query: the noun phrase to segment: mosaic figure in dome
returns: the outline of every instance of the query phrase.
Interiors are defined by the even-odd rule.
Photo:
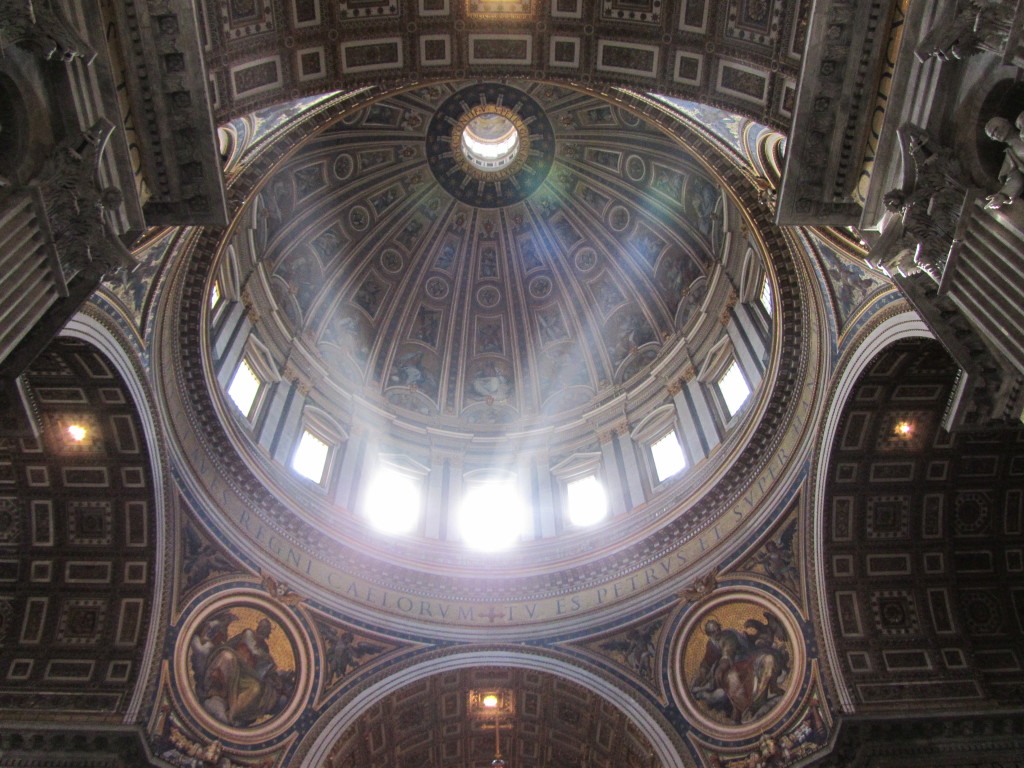
[[[498,274],[497,259],[497,254],[494,248],[488,247],[483,250],[481,259],[480,274],[481,278],[496,278]]]
[[[490,402],[507,400],[511,396],[513,384],[511,374],[504,365],[500,365],[492,361],[485,361],[477,370],[471,381],[471,388],[474,399],[484,400]]]
[[[721,217],[721,210],[718,204],[720,195],[718,189],[709,182],[698,177],[692,177],[689,191],[688,208],[696,218],[699,231],[703,234],[710,237],[716,223],[720,223]]]
[[[301,248],[292,251],[279,262],[273,275],[283,281],[298,303],[301,310],[308,310],[316,298],[324,279],[323,270],[317,257],[311,252]]]

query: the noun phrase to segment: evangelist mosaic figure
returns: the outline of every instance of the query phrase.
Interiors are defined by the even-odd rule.
[[[295,690],[295,671],[280,669],[268,641],[274,631],[274,624],[265,616],[257,621],[255,627],[248,626],[229,633],[239,621],[234,613],[224,610],[203,622],[191,640],[191,661],[195,690],[206,712],[222,723],[236,728],[256,725],[281,711],[288,704]]]
[[[706,640],[703,657],[689,682],[689,689],[694,698],[712,712],[720,714],[736,725],[756,719],[771,710],[777,700],[784,692],[790,669],[790,657],[786,632],[779,620],[772,613],[764,611],[765,623],[751,617],[744,622],[742,631],[732,628],[724,628],[719,620],[713,617],[706,620],[703,627]]]

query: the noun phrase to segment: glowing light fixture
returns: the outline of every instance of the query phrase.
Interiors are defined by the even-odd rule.
[[[77,424],[73,424],[67,427],[67,432],[70,438],[76,442],[80,442],[86,438],[87,430],[82,426]]]
[[[411,532],[419,521],[421,501],[420,489],[417,483],[407,475],[390,467],[384,466],[376,473],[368,486],[365,504],[365,511],[370,524],[380,532],[388,534],[403,534]]]
[[[489,690],[473,690],[469,692],[469,698],[467,713],[470,718],[485,721],[480,725],[481,729],[493,729],[495,734],[494,759],[490,764],[492,768],[504,768],[508,765],[502,756],[500,734],[502,729],[512,729],[515,716],[514,692],[510,689],[491,689]]]
[[[525,528],[525,511],[514,482],[494,480],[471,485],[467,488],[460,506],[457,526],[464,542],[472,549],[488,552],[504,550],[516,543]]]
[[[913,426],[910,422],[902,421],[895,426],[895,432],[898,436],[905,437],[911,436],[913,432]]]

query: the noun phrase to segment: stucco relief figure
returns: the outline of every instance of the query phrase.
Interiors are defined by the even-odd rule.
[[[724,627],[719,619],[710,616],[703,624],[703,632],[706,637],[703,656],[688,682],[689,689],[698,704],[732,724],[738,725],[761,717],[772,709],[777,698],[783,694],[788,681],[790,657],[785,629],[772,613],[764,611],[765,623],[750,617],[743,622],[742,629]]]
[[[624,637],[618,637],[600,644],[600,648],[618,654],[624,663],[645,680],[654,681],[657,650],[654,639],[662,624],[661,620],[651,623],[644,627],[631,629]]]
[[[1004,3],[1000,0],[969,0],[958,4],[954,14],[940,22],[927,33],[915,51],[919,60],[924,61],[930,56],[945,61],[954,61],[964,59],[986,50],[1003,56],[1012,27],[1015,4]]]
[[[59,6],[52,8],[46,3],[6,2],[0,10],[0,49],[21,42],[26,42],[34,46],[43,59],[69,62],[78,56],[88,64],[92,62],[95,52],[66,19],[63,12]]]
[[[1016,201],[1024,190],[1024,111],[1018,115],[1013,125],[1004,117],[993,117],[986,123],[985,132],[988,137],[1006,145],[1003,163],[998,176],[1002,185],[998,191],[987,197],[986,209],[997,209],[1010,205]]]
[[[257,725],[283,710],[295,692],[295,670],[279,668],[277,656],[285,656],[278,647],[272,650],[271,639],[275,631],[274,623],[264,615],[257,619],[254,626],[242,626],[236,614],[230,611],[223,611],[206,620],[197,630],[190,643],[194,689],[205,711],[220,722],[233,727],[247,727]]]

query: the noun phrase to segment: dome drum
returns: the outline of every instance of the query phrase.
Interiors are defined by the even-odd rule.
[[[275,397],[281,402],[290,399],[289,409],[268,406],[255,425],[259,440],[286,465],[290,456],[267,438],[284,435],[285,444],[300,437],[292,414],[313,410],[333,414],[338,433],[366,436],[358,442],[348,438],[337,450],[335,466],[326,469],[320,489],[287,472],[279,481],[289,494],[302,495],[305,508],[320,509],[319,518],[335,520],[334,504],[359,512],[361,494],[355,466],[367,477],[379,454],[400,455],[428,469],[422,481],[424,492],[453,508],[460,483],[452,479],[453,466],[466,472],[503,466],[517,472],[521,495],[531,500],[540,517],[524,538],[541,540],[573,529],[564,520],[564,501],[555,489],[562,487],[549,468],[582,452],[604,454],[605,460],[598,474],[610,491],[613,518],[652,502],[659,508],[665,503],[663,484],[650,465],[649,446],[661,433],[639,441],[630,436],[628,425],[641,423],[655,407],[671,413],[660,432],[676,431],[690,466],[703,462],[730,427],[733,415],[723,408],[716,384],[718,371],[708,368],[707,360],[742,360],[751,389],[756,389],[764,372],[764,357],[752,357],[746,347],[737,351],[728,330],[735,325],[737,338],[760,339],[762,356],[770,346],[760,308],[746,304],[724,317],[708,308],[736,303],[727,271],[736,270],[749,244],[730,238],[735,253],[724,254],[729,265],[715,264],[709,288],[693,292],[694,308],[688,312],[688,332],[679,332],[660,343],[652,341],[633,347],[634,326],[624,331],[623,358],[615,373],[621,385],[604,384],[597,392],[565,374],[567,395],[575,389],[584,394],[581,405],[554,415],[545,410],[530,419],[516,418],[514,383],[522,380],[501,355],[489,355],[464,378],[467,405],[460,420],[437,412],[427,377],[430,373],[421,344],[408,342],[391,358],[397,360],[378,393],[371,387],[349,388],[332,376],[329,359],[291,345],[269,355],[272,359],[290,350]],[[287,338],[287,330],[264,331],[282,317],[263,317],[252,327],[245,316],[238,316],[250,335],[249,349],[270,349],[261,339]],[[427,515],[416,528],[420,536],[458,541],[458,531]],[[248,260],[244,238],[234,242],[235,269],[243,273],[258,266],[256,259]],[[238,357],[221,360],[221,370],[228,372],[250,353],[242,346]],[[240,327],[223,325],[214,336],[237,335]],[[704,473],[690,471],[685,485],[690,488]],[[639,478],[626,479],[630,466],[641,470]],[[640,525],[642,514],[631,525]]]
[[[516,86],[542,109],[552,129],[552,168],[531,196],[496,209],[451,196],[430,169],[429,123],[437,109],[466,86],[452,84],[403,93],[343,115],[311,134],[267,176],[226,239],[202,238],[195,252],[218,251],[212,271],[189,267],[218,297],[203,347],[214,406],[225,429],[216,456],[224,471],[253,473],[239,484],[238,533],[256,523],[294,532],[265,553],[291,559],[325,590],[363,596],[382,594],[345,574],[374,574],[378,584],[426,584],[430,596],[523,593],[549,596],[556,583],[586,585],[622,566],[598,565],[613,548],[649,560],[697,544],[704,515],[721,513],[722,495],[709,508],[701,502],[722,477],[773,399],[777,321],[749,286],[768,282],[761,235],[705,166],[660,129],[589,95],[536,83]],[[506,472],[531,512],[511,551],[486,555],[469,550],[454,522],[462,498],[479,474]],[[396,471],[419,486],[418,518],[408,532],[380,534],[365,506],[376,468]],[[584,527],[570,509],[570,484],[600,482],[608,516]],[[260,394],[244,409],[230,396],[231,384],[244,362],[258,372]],[[741,399],[729,401],[721,391],[727,370],[744,384]],[[677,446],[668,470],[651,453],[667,439]],[[317,466],[296,467],[297,448],[314,445]],[[585,596],[600,610],[605,586]],[[667,526],[679,533],[652,537]]]

